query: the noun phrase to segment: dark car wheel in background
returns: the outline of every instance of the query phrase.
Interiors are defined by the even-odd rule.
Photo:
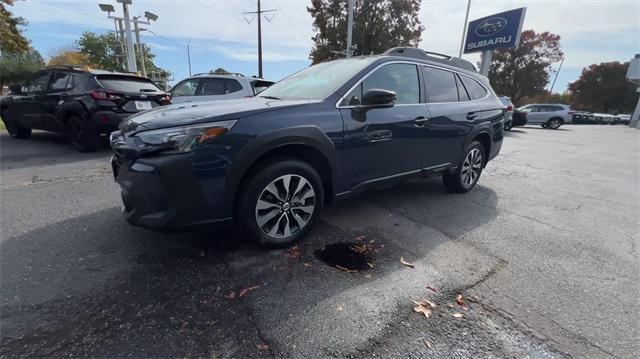
[[[504,130],[509,131],[512,129],[513,125],[512,121],[510,121],[504,124]]]
[[[548,128],[555,130],[557,130],[562,125],[562,121],[559,119],[557,118],[553,118],[549,120],[547,124]]]
[[[97,139],[92,137],[87,130],[87,122],[78,116],[72,116],[68,119],[67,124],[66,133],[69,140],[76,150],[80,152],[89,152],[94,151],[96,147]]]
[[[482,172],[485,157],[484,148],[481,143],[474,141],[468,145],[464,152],[464,156],[460,161],[455,172],[453,173],[445,173],[443,176],[443,183],[446,188],[452,192],[457,193],[465,193],[472,189],[476,184]]]
[[[313,226],[322,208],[324,193],[320,177],[315,169],[308,164],[295,158],[284,157],[271,160],[261,165],[249,174],[249,180],[241,189],[237,211],[235,216],[237,229],[246,237],[263,246],[273,248],[280,248],[288,246],[300,240]]]

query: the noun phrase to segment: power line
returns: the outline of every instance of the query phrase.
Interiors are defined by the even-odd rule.
[[[295,32],[307,41],[309,40],[304,36],[302,30],[301,32],[300,28],[288,15],[278,3],[276,0],[274,0],[274,4],[283,15],[288,22],[292,24],[297,31]]]
[[[237,21],[241,22],[244,21],[240,18],[234,16],[225,12],[224,12],[217,8],[211,6],[199,0],[196,0],[196,2],[212,11],[217,13],[228,17]]]

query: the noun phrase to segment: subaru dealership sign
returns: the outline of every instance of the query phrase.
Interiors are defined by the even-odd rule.
[[[520,8],[492,15],[472,21],[468,25],[467,33],[464,48],[464,53],[469,53],[495,49],[499,48],[516,47],[519,43],[521,31],[525,15],[526,8]]]

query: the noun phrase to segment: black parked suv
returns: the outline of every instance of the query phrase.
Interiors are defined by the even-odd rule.
[[[10,135],[16,138],[30,138],[32,128],[66,134],[77,150],[84,152],[92,150],[98,145],[100,135],[107,135],[116,129],[121,121],[132,114],[170,103],[170,96],[155,85],[151,80],[134,75],[97,70],[85,70],[68,66],[46,68],[36,73],[32,80],[22,86],[12,86],[10,95],[3,97],[0,103],[1,116]]]
[[[487,162],[499,153],[503,138],[503,107],[491,88],[487,78],[478,74],[470,63],[457,58],[441,57],[415,49],[395,48],[382,55],[333,60],[312,66],[288,77],[249,99],[174,105],[145,112],[127,120],[111,136],[113,173],[122,190],[123,212],[130,224],[159,229],[174,228],[210,223],[234,222],[242,233],[263,245],[274,247],[286,246],[301,238],[312,227],[324,205],[339,197],[372,187],[421,175],[441,175],[445,186],[453,192],[466,192],[473,188]]]

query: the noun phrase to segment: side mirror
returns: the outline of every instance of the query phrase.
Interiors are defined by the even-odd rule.
[[[362,98],[361,105],[366,108],[386,108],[393,107],[396,103],[397,97],[395,92],[381,89],[371,89],[364,93]]]
[[[22,94],[22,86],[20,85],[11,85],[8,87],[11,93],[18,94]]]

